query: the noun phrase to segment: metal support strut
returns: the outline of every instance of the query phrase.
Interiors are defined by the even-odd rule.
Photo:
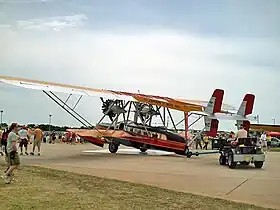
[[[55,94],[50,91],[49,93],[44,90],[43,91],[44,93],[57,104],[68,113],[78,121],[84,126],[88,128],[93,128],[94,126],[79,114],[73,109],[77,106],[77,105],[81,98],[81,96],[78,101],[74,107],[74,108],[69,107],[66,103],[70,97],[69,95],[67,99],[64,103],[56,94]]]

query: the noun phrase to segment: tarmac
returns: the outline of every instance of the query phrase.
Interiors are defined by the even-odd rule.
[[[275,209],[280,209],[280,169],[279,165],[280,161],[280,153],[274,152],[267,153],[266,161],[262,169],[255,169],[254,166],[240,166],[235,169],[230,169],[226,166],[220,166],[218,162],[218,154],[203,155],[198,157],[194,156],[189,158],[174,155],[170,153],[151,151],[143,154],[134,149],[122,148],[115,154],[110,154],[107,149],[96,147],[90,144],[79,144],[75,145],[61,144],[43,144],[42,149],[41,156],[21,156],[22,165],[35,165],[73,172],[126,181],[145,184],[173,190],[237,201]]]

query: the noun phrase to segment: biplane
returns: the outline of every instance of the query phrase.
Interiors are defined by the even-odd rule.
[[[243,124],[248,131],[251,123],[249,122],[256,119],[249,116],[253,111],[255,96],[252,94],[246,94],[238,110],[232,106],[223,103],[224,90],[216,89],[208,101],[180,99],[137,93],[100,89],[49,82],[33,80],[29,79],[0,76],[0,82],[20,87],[25,88],[43,91],[46,95],[83,125],[87,129],[69,129],[68,132],[73,132],[82,138],[95,145],[102,147],[106,144],[109,144],[109,152],[116,153],[120,145],[136,148],[143,152],[149,149],[153,149],[162,150],[190,157],[194,154],[190,150],[190,144],[200,135],[204,132],[208,136],[215,137],[218,131],[219,119],[237,120],[237,125]],[[83,96],[99,96],[101,100],[103,116],[95,126],[75,111]],[[203,117],[205,126],[195,138],[189,139],[187,134],[190,127]],[[183,118],[180,122],[176,124],[173,118],[170,110],[175,110],[183,113]],[[69,99],[73,95],[80,95],[73,107],[70,107],[67,103]],[[185,137],[181,136],[178,131],[177,126],[184,122],[185,124]],[[69,94],[65,101],[55,94],[59,92]],[[190,124],[188,119],[192,115],[199,115],[198,119]],[[155,118],[159,118],[161,122],[161,126],[155,126],[153,122]],[[168,117],[171,121],[174,128],[171,129],[166,126]],[[107,116],[111,122],[108,123],[102,122]]]

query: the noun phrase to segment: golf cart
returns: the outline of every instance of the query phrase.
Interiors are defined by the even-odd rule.
[[[220,165],[228,165],[228,167],[232,169],[236,167],[238,163],[242,164],[243,165],[248,165],[252,162],[254,164],[256,168],[262,168],[263,164],[265,160],[265,155],[260,145],[258,145],[258,139],[256,138],[239,138],[238,140],[232,139],[228,139],[224,141],[219,150],[220,155],[219,160]]]

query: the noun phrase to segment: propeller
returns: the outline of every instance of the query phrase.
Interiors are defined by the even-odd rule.
[[[102,109],[101,107],[103,114],[107,114],[105,115],[109,116],[110,119],[113,123],[113,119],[116,115],[111,109],[109,110],[110,107],[114,101],[109,99],[108,98],[105,102],[102,98],[101,101],[102,99]]]

